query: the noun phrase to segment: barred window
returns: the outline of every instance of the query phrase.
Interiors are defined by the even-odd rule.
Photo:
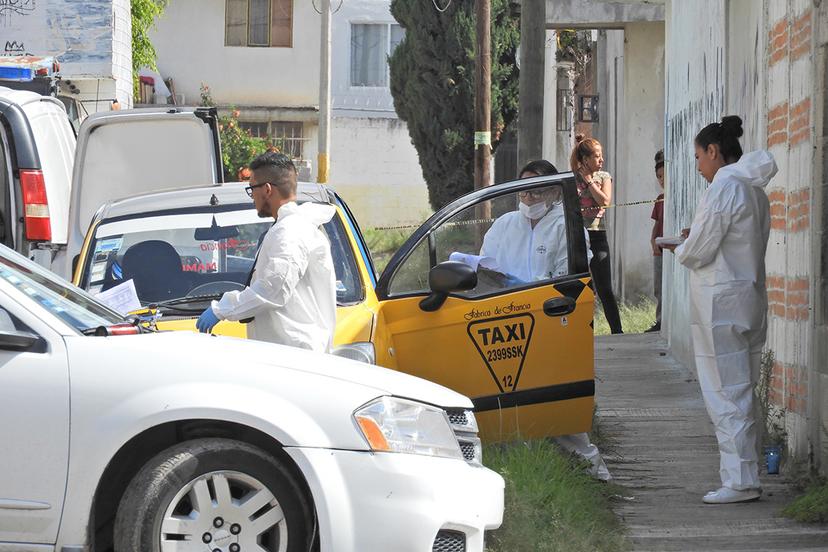
[[[271,121],[269,122],[240,122],[239,125],[242,129],[248,130],[252,136],[265,139],[277,147],[284,153],[293,159],[303,159],[304,151],[304,145],[307,140],[304,136],[303,129],[304,127],[302,122],[283,121]]]

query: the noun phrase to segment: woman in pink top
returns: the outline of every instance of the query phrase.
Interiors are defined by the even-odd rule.
[[[570,159],[571,170],[575,173],[584,224],[589,233],[590,245],[593,256],[590,267],[596,292],[600,300],[606,317],[613,334],[623,333],[617,303],[612,289],[611,264],[606,229],[604,221],[605,208],[610,204],[612,197],[612,178],[610,174],[602,170],[604,161],[601,143],[596,140],[578,135]]]

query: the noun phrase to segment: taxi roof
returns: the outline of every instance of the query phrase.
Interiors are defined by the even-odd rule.
[[[219,205],[249,204],[253,208],[253,201],[246,193],[247,182],[232,182],[205,186],[152,192],[112,201],[104,204],[98,211],[94,219],[98,220],[146,213],[151,214],[161,211],[207,206],[211,205],[211,201],[214,195]],[[315,202],[334,203],[335,197],[331,189],[322,184],[299,182],[297,192],[297,201],[302,202],[311,201]]]

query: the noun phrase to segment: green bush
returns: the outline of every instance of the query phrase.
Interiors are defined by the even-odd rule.
[[[278,150],[273,144],[263,138],[255,137],[247,130],[240,127],[238,119],[240,114],[236,109],[232,109],[230,116],[219,116],[219,130],[225,181],[235,181],[239,179],[239,173],[240,169],[247,167],[254,158],[272,148]],[[200,83],[201,106],[211,107],[215,106],[208,84]]]
[[[814,523],[828,523],[828,480],[824,479],[819,479],[812,483],[804,495],[799,497],[782,511],[783,515],[801,522]]]

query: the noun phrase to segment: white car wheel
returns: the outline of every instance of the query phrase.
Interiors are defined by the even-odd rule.
[[[116,552],[303,552],[309,550],[314,520],[312,509],[294,475],[282,461],[251,445],[233,440],[216,438],[188,441],[170,448],[151,459],[133,478],[122,498],[115,518],[114,541]]]
[[[264,550],[268,552],[286,552],[288,540],[287,522],[280,504],[272,492],[262,483],[254,477],[236,471],[218,471],[200,476],[183,487],[173,499],[163,516],[160,534],[161,552],[178,552],[191,549],[202,551],[209,547],[213,552],[217,550],[233,552],[244,550]]]

